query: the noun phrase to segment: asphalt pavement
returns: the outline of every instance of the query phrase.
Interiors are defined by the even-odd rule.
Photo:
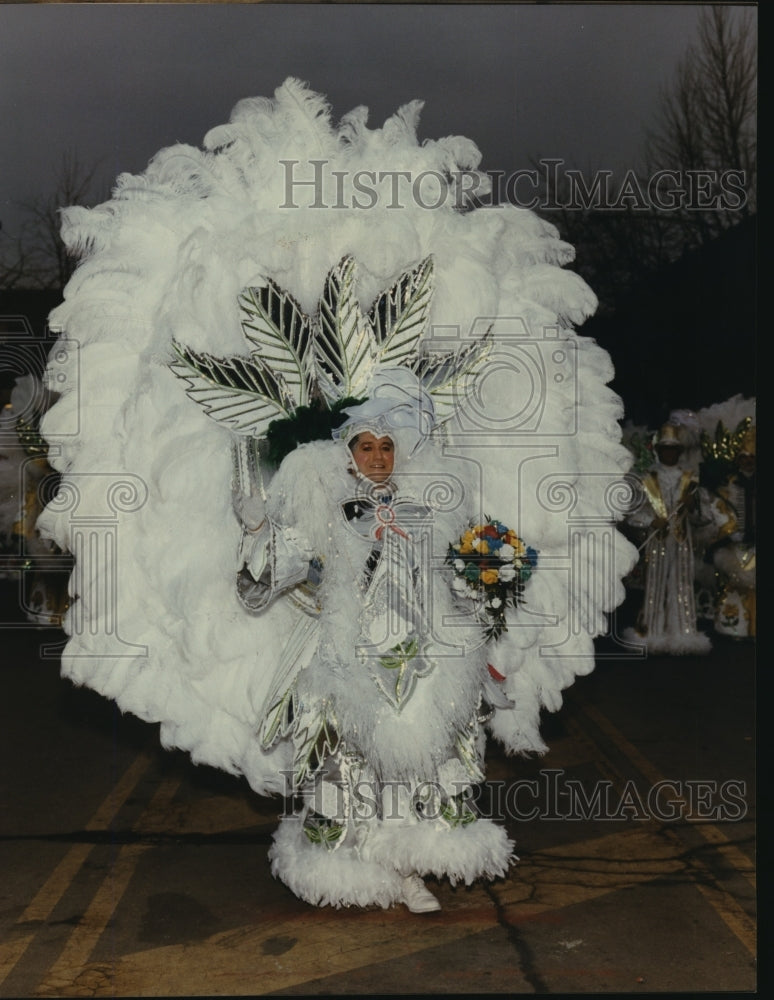
[[[3,582],[0,819],[0,997],[134,996],[403,995],[754,994],[758,991],[756,847],[756,645],[716,638],[707,657],[629,657],[612,635],[598,641],[596,668],[568,689],[562,709],[543,720],[549,752],[541,759],[507,758],[492,745],[479,806],[508,825],[519,859],[504,880],[465,887],[427,880],[443,907],[437,913],[411,914],[403,905],[389,910],[318,909],[305,905],[270,875],[267,852],[283,803],[254,795],[244,782],[159,747],[158,727],[121,714],[112,703],[59,677],[58,655],[65,637],[57,628],[33,628],[15,609],[13,584]]]

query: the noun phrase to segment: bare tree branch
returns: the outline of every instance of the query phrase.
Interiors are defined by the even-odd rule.
[[[677,191],[673,205],[647,199],[635,208],[615,201],[592,204],[572,197],[572,192],[562,188],[561,176],[550,191],[547,183],[542,196],[563,235],[575,246],[579,272],[587,279],[600,297],[600,312],[613,310],[616,300],[641,279],[683,256],[687,252],[715,240],[724,230],[743,221],[756,210],[757,37],[751,14],[709,4],[701,13],[697,41],[687,49],[670,85],[661,91],[655,124],[644,136],[643,166],[635,172],[640,190],[649,192],[652,179],[664,174],[673,177]]]
[[[750,12],[730,11],[729,7],[712,5],[701,11],[697,44],[690,46],[679,66],[673,88],[663,94],[657,125],[648,135],[646,149],[646,167],[651,173],[660,168],[676,169],[684,173],[702,171],[708,179],[705,201],[711,204],[722,188],[724,179],[734,178],[744,196],[737,203],[718,209],[692,205],[673,215],[673,222],[681,229],[685,246],[695,246],[715,238],[722,230],[740,221],[756,210],[757,158],[757,37]]]
[[[20,204],[27,216],[16,238],[8,236],[0,242],[0,288],[22,287],[47,289],[64,288],[77,263],[68,254],[60,235],[62,209],[74,205],[84,205],[104,199],[96,195],[96,179],[99,163],[86,168],[73,151],[65,151],[56,171],[55,186],[51,194],[37,197]]]

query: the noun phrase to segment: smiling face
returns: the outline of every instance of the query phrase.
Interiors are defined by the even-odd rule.
[[[370,432],[359,433],[350,446],[356,465],[360,473],[375,483],[383,483],[389,478],[393,471],[395,450],[393,440],[388,436],[377,438]]]

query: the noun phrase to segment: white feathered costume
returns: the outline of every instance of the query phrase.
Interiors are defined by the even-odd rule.
[[[463,191],[486,186],[475,145],[459,136],[419,143],[415,134],[421,103],[408,104],[379,129],[366,128],[366,110],[359,107],[334,128],[324,99],[291,78],[269,99],[247,99],[196,148],[178,145],[161,151],[140,176],[120,175],[110,201],[91,209],[65,211],[62,237],[81,261],[49,323],[61,335],[49,365],[49,382],[61,395],[41,425],[46,439],[58,445],[62,490],[44,512],[39,527],[76,557],[62,674],[115,700],[122,709],[161,726],[162,743],[189,752],[194,761],[243,775],[259,795],[303,791],[304,807],[281,822],[271,854],[273,871],[304,899],[320,905],[390,905],[402,898],[402,876],[419,871],[466,882],[505,874],[513,844],[500,827],[469,810],[466,793],[481,779],[487,732],[513,754],[544,753],[539,713],[560,709],[563,689],[594,667],[594,637],[604,633],[636,554],[616,528],[629,499],[622,479],[632,460],[620,440],[621,401],[607,386],[613,373],[607,352],[574,330],[595,310],[596,298],[578,276],[564,269],[574,253],[537,214],[509,206],[472,208]],[[280,399],[275,416],[291,413],[314,382],[330,402],[347,395],[368,400],[386,368],[405,368],[422,353],[459,360],[486,341],[488,353],[473,382],[455,379],[434,396],[435,416],[416,451],[396,440],[397,525],[381,532],[381,558],[365,572],[374,539],[341,513],[357,494],[344,439],[306,444],[290,454],[277,472],[262,470],[272,537],[247,546],[232,507],[234,441],[240,455],[269,419],[242,420],[239,399]],[[539,549],[539,565],[503,635],[492,643],[452,596],[444,553],[469,522],[488,513]],[[339,356],[318,336],[293,373],[274,350],[284,326],[318,315],[332,276],[348,282],[342,301],[356,319],[336,313]],[[407,653],[411,629],[397,625],[401,688],[397,694],[378,631],[390,601],[364,612],[382,574],[424,615],[421,654]],[[382,802],[365,818],[349,799],[343,815],[332,815],[330,794],[355,787],[354,774],[377,787],[404,782],[410,794],[389,813]],[[250,356],[257,366],[229,401],[206,393],[206,365],[231,375]],[[407,305],[406,287],[422,305],[402,347],[379,323]],[[280,572],[284,543],[318,569],[317,585]],[[245,290],[268,306],[258,327],[244,324]],[[245,596],[243,563],[263,585],[263,597]],[[435,391],[433,360],[414,372]],[[416,291],[431,265],[432,297]]]

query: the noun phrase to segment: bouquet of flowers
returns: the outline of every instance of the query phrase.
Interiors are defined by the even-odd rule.
[[[450,543],[446,560],[453,568],[455,575],[451,585],[455,593],[477,602],[485,614],[487,639],[496,639],[507,629],[505,613],[508,604],[515,608],[521,604],[525,585],[537,565],[537,550],[526,545],[513,529],[486,516],[484,524],[473,525],[465,531],[457,543]]]

